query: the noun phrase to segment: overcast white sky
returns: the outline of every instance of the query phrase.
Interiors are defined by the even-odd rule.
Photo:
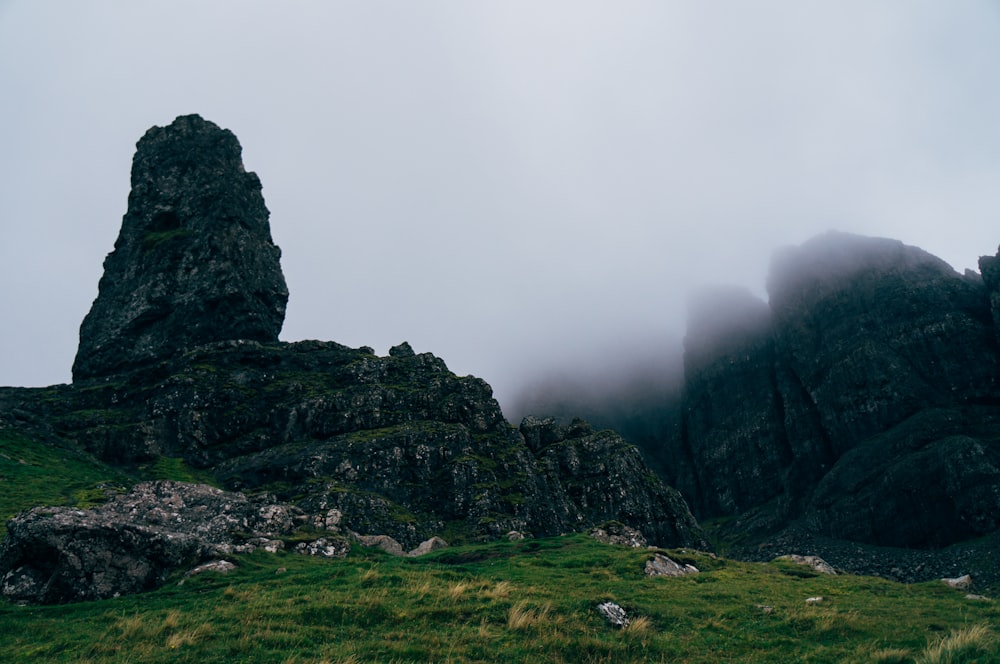
[[[484,377],[507,404],[521,385],[570,362],[591,365],[661,355],[682,335],[688,292],[710,284],[738,284],[762,294],[771,251],[830,229],[896,238],[927,249],[963,271],[1000,244],[1000,3],[995,0],[664,1],[336,2],[0,0],[0,385],[37,386],[69,381],[80,323],[96,295],[104,257],[112,248],[126,207],[133,146],[147,129],[193,111],[236,133],[244,148],[244,165],[259,174],[291,295],[282,339],[318,338],[385,352],[401,340],[442,357],[454,372]]]

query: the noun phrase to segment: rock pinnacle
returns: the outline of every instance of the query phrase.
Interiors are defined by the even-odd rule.
[[[288,293],[280,265],[280,251],[272,240],[259,177],[243,168],[240,144],[233,133],[195,115],[186,115],[165,127],[153,127],[139,140],[133,161],[128,206],[114,250],[106,259],[97,297],[81,326],[79,348],[73,367],[74,380],[102,377],[136,369],[190,348],[212,342],[240,339],[276,342],[284,319]]]

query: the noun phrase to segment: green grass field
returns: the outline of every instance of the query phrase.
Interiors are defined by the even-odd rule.
[[[1000,609],[995,602],[974,601],[938,582],[906,585],[868,577],[820,575],[791,563],[743,563],[688,551],[668,552],[674,559],[698,566],[701,574],[677,579],[644,577],[643,566],[653,552],[605,545],[579,535],[444,549],[419,559],[395,558],[376,550],[355,548],[347,559],[330,561],[283,553],[235,557],[238,568],[228,575],[205,574],[182,581],[180,574],[160,590],[135,596],[63,606],[22,607],[0,601],[0,661],[81,662],[629,662],[1000,662]],[[84,503],[98,485],[130,479],[73,450],[37,446],[24,438],[0,437],[0,509],[6,515],[36,504]],[[625,631],[609,626],[595,609],[600,602],[613,601],[627,609],[633,623]],[[149,470],[153,475],[176,476],[188,473],[173,460]]]
[[[228,575],[207,574],[172,582],[156,592],[111,600],[52,607],[0,606],[0,649],[7,661],[98,662],[401,662],[405,661],[610,662],[1000,662],[1000,609],[992,602],[973,601],[937,582],[908,586],[873,578],[817,575],[806,569],[786,564],[741,563],[690,552],[672,552],[674,557],[699,566],[703,573],[678,579],[644,577],[642,569],[651,552],[600,544],[583,534],[564,537],[446,549],[419,559],[394,558],[378,551],[357,549],[345,560],[328,561],[291,554],[258,554],[234,559],[240,567]],[[607,599],[624,607],[634,621],[625,631],[608,626],[595,607]],[[807,605],[806,598],[822,596],[824,601]],[[950,647],[959,654],[934,655]]]

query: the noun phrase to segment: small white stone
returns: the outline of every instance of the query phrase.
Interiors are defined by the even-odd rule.
[[[972,585],[972,580],[971,575],[967,574],[962,576],[953,578],[943,578],[942,582],[952,588],[959,589],[969,589]]]

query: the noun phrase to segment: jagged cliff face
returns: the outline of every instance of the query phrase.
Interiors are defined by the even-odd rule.
[[[585,425],[563,429],[548,421],[526,420],[518,430],[505,421],[487,383],[475,377],[456,377],[435,355],[415,353],[404,343],[385,357],[375,356],[369,348],[351,349],[329,341],[291,343],[222,342],[201,347],[162,362],[148,370],[44,390],[15,390],[0,394],[0,408],[55,429],[61,437],[109,462],[127,466],[148,463],[162,456],[178,457],[213,474],[227,489],[271,493],[321,519],[335,510],[338,525],[363,534],[388,534],[409,548],[435,535],[454,540],[502,537],[512,530],[538,536],[570,532],[613,519],[641,530],[652,543],[709,548],[682,498],[647,468],[637,450],[611,431],[595,432]]]
[[[505,421],[488,385],[479,378],[454,376],[441,359],[401,343],[381,358],[369,348],[353,349],[331,342],[278,343],[287,295],[277,248],[272,244],[259,179],[243,170],[236,137],[197,116],[185,116],[164,128],[152,128],[139,143],[132,172],[133,189],[116,248],[106,261],[99,294],[83,325],[72,385],[38,389],[0,389],[0,423],[35,437],[73,445],[123,468],[135,468],[164,457],[178,457],[213,476],[228,489],[272,496],[302,512],[303,519],[320,527],[393,537],[409,549],[434,535],[457,541],[501,537],[512,531],[539,536],[579,530],[613,519],[639,529],[652,544],[709,548],[683,499],[646,467],[637,450],[611,431],[595,432],[581,422],[566,430],[549,421],[526,420],[518,430]],[[38,542],[9,542],[0,558],[0,574],[15,573]],[[68,574],[62,569],[33,572],[10,587],[45,588],[44,574]],[[140,587],[164,576],[153,570],[129,577]],[[42,532],[46,522],[37,519],[17,532]],[[72,531],[69,511],[58,522]],[[79,592],[79,583],[70,598],[98,596]],[[39,601],[62,601],[46,595]]]
[[[831,233],[777,255],[769,279],[769,306],[725,307],[757,312],[703,325],[694,317],[688,332],[687,376],[680,424],[667,440],[668,455],[675,460],[670,477],[702,517],[751,514],[761,528],[773,530],[799,516],[816,532],[865,542],[906,546],[939,546],[996,530],[1000,513],[1000,428],[1000,355],[997,344],[995,260],[983,259],[985,282],[976,275],[959,275],[935,256],[895,241]]]
[[[232,133],[194,115],[180,117],[167,127],[152,127],[138,143],[131,174],[132,187],[127,211],[113,252],[107,257],[97,299],[80,327],[80,345],[73,368],[74,380],[110,375],[142,366],[198,344],[234,339],[276,342],[283,322],[288,293],[279,263],[280,251],[273,243],[258,176],[243,169],[240,144]]]

